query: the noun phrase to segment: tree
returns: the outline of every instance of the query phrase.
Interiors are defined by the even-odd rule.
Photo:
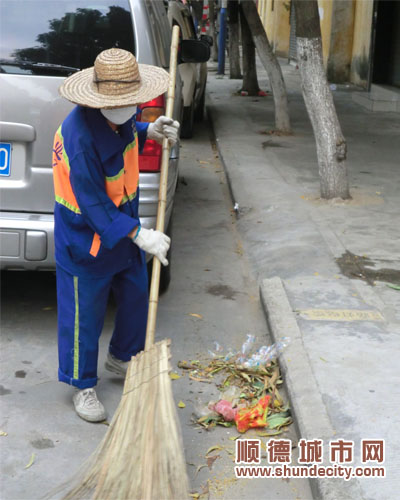
[[[317,0],[293,0],[296,18],[296,32],[298,61],[301,75],[303,97],[312,125],[316,142],[320,181],[321,197],[326,199],[339,198],[346,199],[350,198],[349,187],[346,164],[347,150],[346,140],[343,136],[323,64],[320,22]]]
[[[239,38],[240,31],[239,28],[239,5],[238,0],[228,0],[228,11],[229,33],[229,50],[230,72],[230,79],[241,79],[242,77],[240,63]]]
[[[257,95],[260,89],[258,83],[256,67],[256,59],[255,48],[250,29],[245,16],[243,13],[243,6],[244,2],[240,2],[240,20],[242,43],[243,80],[241,91],[245,91],[252,96]]]
[[[215,0],[209,0],[209,21],[210,29],[209,33],[213,40],[213,45],[211,48],[211,57],[212,61],[217,62],[218,60],[218,43],[216,29],[216,24],[218,12],[216,10]]]
[[[69,66],[79,68],[86,68],[92,66],[95,59],[100,52],[111,47],[119,47],[130,51],[134,45],[132,33],[132,23],[130,11],[116,6],[110,6],[107,15],[95,9],[76,8],[75,12],[66,13],[61,19],[54,18],[48,21],[49,27],[48,31],[38,35],[36,39],[39,45],[15,50],[12,56],[19,62],[27,61],[44,62]],[[104,26],[110,26],[109,30],[104,30]],[[70,25],[75,26],[72,31]]]
[[[241,10],[246,18],[252,36],[260,59],[267,72],[273,95],[275,108],[275,129],[281,133],[290,134],[291,128],[289,115],[287,93],[280,65],[270,45],[266,32],[262,23],[255,4],[253,0],[241,0]]]

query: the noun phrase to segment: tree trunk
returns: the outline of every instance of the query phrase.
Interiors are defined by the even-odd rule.
[[[323,63],[321,33],[317,0],[294,0],[296,19],[297,52],[302,84],[303,96],[312,125],[316,142],[320,181],[321,197],[325,199],[339,198],[346,199],[350,198],[349,187],[346,164],[347,150],[346,140],[343,136],[330,89],[328,83]]]
[[[257,95],[260,89],[258,83],[256,67],[255,47],[247,21],[243,12],[243,4],[241,1],[240,6],[240,20],[242,40],[242,53],[243,75],[242,91],[246,91],[251,96]]]
[[[241,9],[245,16],[251,32],[258,54],[263,65],[267,72],[273,95],[275,108],[275,126],[276,130],[285,133],[290,133],[291,129],[288,106],[288,102],[286,89],[280,65],[271,47],[265,30],[262,23],[255,4],[253,0],[241,0]]]
[[[228,3],[229,32],[229,50],[230,72],[230,79],[241,79],[242,77],[240,65],[239,38],[239,7],[238,0],[229,0]]]
[[[209,0],[209,13],[210,29],[209,33],[213,40],[213,45],[211,48],[211,60],[217,63],[218,59],[218,42],[216,30],[217,11],[215,4],[215,0]]]

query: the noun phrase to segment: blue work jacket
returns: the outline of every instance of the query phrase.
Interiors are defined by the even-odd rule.
[[[53,151],[53,174],[55,193],[55,254],[57,264],[69,273],[79,276],[103,277],[112,275],[130,266],[140,254],[140,250],[127,235],[140,224],[138,212],[139,194],[139,172],[138,155],[146,140],[148,123],[135,122],[134,118],[119,127],[119,134],[113,131],[99,110],[77,106],[70,113],[56,132]]]

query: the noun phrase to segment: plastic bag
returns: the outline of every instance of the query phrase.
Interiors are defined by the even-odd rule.
[[[216,341],[214,341],[214,351],[208,350],[208,353],[214,358],[221,355],[222,351],[223,351],[223,347]]]
[[[281,339],[283,340],[269,346],[263,346],[258,349],[256,353],[249,357],[243,364],[246,368],[256,368],[260,366],[264,366],[271,361],[279,356],[280,353],[286,348],[290,341],[290,337],[285,337]]]
[[[226,361],[232,360],[234,357],[236,363],[248,368],[256,369],[261,366],[264,366],[269,363],[274,359],[278,357],[281,352],[287,347],[290,342],[290,337],[284,337],[278,342],[268,346],[264,345],[257,349],[255,353],[251,354],[256,339],[254,335],[248,334],[246,340],[243,344],[240,351],[235,352],[230,348],[224,356],[224,349],[218,342],[214,342],[214,351],[208,350],[209,354],[214,358],[217,357],[222,358]]]
[[[232,407],[232,402],[227,401],[223,399],[219,401],[213,406],[213,410],[219,414],[223,417],[225,421],[229,422],[234,420],[236,415],[238,411],[238,409]]]
[[[268,406],[270,401],[271,395],[266,395],[258,400],[256,404],[250,408],[239,409],[234,417],[237,428],[238,431],[242,433],[246,431],[250,428],[259,427],[265,427],[268,425],[266,421],[268,412]]]
[[[255,336],[250,334],[247,334],[247,338],[245,342],[242,345],[240,358],[238,359],[240,363],[242,363],[246,360],[248,355],[252,348],[255,342]]]

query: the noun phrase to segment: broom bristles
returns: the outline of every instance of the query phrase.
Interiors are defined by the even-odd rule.
[[[186,500],[190,497],[180,429],[177,423],[177,414],[172,392],[169,370],[169,340],[162,340],[131,359],[125,382],[122,398],[104,438],[75,479],[62,487],[64,500],[92,499],[100,500]]]

